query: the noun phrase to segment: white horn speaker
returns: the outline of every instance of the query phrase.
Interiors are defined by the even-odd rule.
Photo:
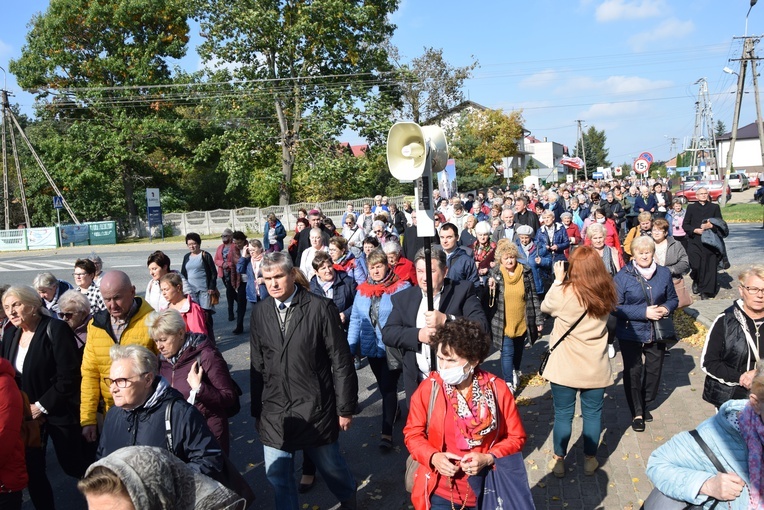
[[[388,134],[387,149],[387,159],[389,168],[393,177],[402,182],[412,182],[422,176],[425,169],[428,148],[431,153],[432,159],[432,168],[434,172],[440,171],[445,167],[448,157],[447,144],[443,130],[438,126],[427,126],[421,127],[417,124],[412,122],[400,122],[393,125]]]

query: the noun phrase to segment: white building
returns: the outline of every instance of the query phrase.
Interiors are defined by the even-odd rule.
[[[737,137],[734,150],[732,163],[735,171],[745,171],[750,175],[764,171],[764,164],[762,161],[762,153],[757,124],[754,122],[738,129]],[[731,136],[731,132],[723,135],[717,138],[717,148],[718,162],[720,169],[726,169],[727,157],[729,151]]]

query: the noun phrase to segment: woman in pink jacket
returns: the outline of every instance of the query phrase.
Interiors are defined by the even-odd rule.
[[[184,295],[182,279],[177,273],[168,273],[160,278],[160,287],[163,295],[169,304],[169,308],[176,310],[181,314],[186,325],[186,331],[208,335],[205,319],[205,313],[203,309],[191,299],[190,295]],[[210,340],[214,344],[214,337]]]

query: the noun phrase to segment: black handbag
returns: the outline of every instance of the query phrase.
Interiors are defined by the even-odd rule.
[[[551,352],[557,348],[569,334],[580,322],[586,315],[588,311],[585,311],[571,326],[566,332],[552,348],[545,351],[541,358],[541,362],[538,373],[539,376],[542,376],[550,356]]]
[[[673,320],[670,316],[666,316],[652,322],[652,326],[654,331],[654,337],[656,342],[661,343],[673,342],[677,341],[677,337]]]

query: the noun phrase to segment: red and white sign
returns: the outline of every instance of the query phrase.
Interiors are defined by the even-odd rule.
[[[639,158],[634,162],[633,167],[634,171],[639,174],[645,174],[649,171],[650,163],[647,159],[643,158]]]
[[[622,176],[622,167],[620,166],[616,167],[615,167],[614,171],[614,175],[617,176]]]

